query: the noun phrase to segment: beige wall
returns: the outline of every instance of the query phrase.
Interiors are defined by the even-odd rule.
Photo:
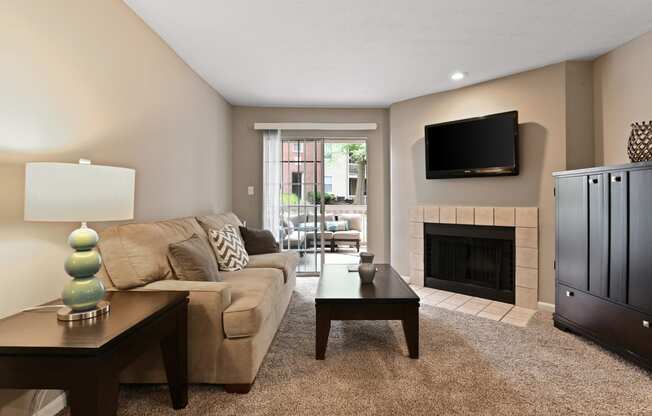
[[[378,261],[388,261],[390,248],[389,227],[389,117],[387,109],[321,109],[299,108],[233,107],[233,204],[234,212],[248,221],[250,226],[261,227],[262,218],[262,133],[253,129],[254,122],[374,122],[378,124],[378,129],[374,131],[353,132],[339,131],[289,131],[282,134],[289,137],[368,137],[368,250],[376,254]],[[255,193],[252,197],[246,193],[249,185],[255,186]]]
[[[652,31],[602,56],[594,62],[594,114],[595,118],[596,160],[597,164],[602,165],[620,164],[629,162],[626,152],[626,144],[631,130],[630,123],[637,121],[652,121]]]
[[[66,278],[62,263],[71,250],[65,244],[67,235],[77,224],[27,223],[23,221],[24,163],[30,161],[53,161],[74,162],[83,157],[99,164],[136,168],[136,220],[151,220],[231,209],[231,106],[199,77],[121,1],[68,0],[63,2],[6,0],[0,4],[0,197],[0,317],[58,296]]]
[[[565,105],[566,147],[566,169],[576,169],[594,166],[594,133],[593,110],[593,61],[573,61],[566,62],[565,85],[566,90]]]
[[[562,63],[461,89],[421,97],[393,104],[390,110],[391,142],[391,208],[392,264],[403,274],[409,274],[408,247],[408,208],[419,204],[485,206],[538,206],[540,215],[540,253],[539,300],[554,303],[554,205],[552,172],[566,167],[565,88],[566,64]],[[425,180],[424,125],[518,109],[520,140],[520,175],[511,177],[477,178]]]

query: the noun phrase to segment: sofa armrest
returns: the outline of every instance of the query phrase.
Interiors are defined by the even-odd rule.
[[[211,282],[193,281],[171,280],[160,280],[138,288],[130,289],[132,291],[189,291],[190,305],[201,303],[205,300],[210,301],[210,305],[220,313],[226,309],[231,303],[231,289],[229,284],[224,282]]]
[[[225,338],[222,313],[231,303],[231,288],[229,284],[224,282],[208,282],[169,280],[161,280],[130,290],[135,291],[189,291],[188,320],[189,373],[202,374],[210,371],[214,377],[216,370],[216,361],[215,356]]]
[[[222,329],[222,313],[231,303],[231,286],[227,283],[221,282],[186,281],[178,280],[160,280],[132,290],[145,291],[189,291],[189,322],[194,322],[207,319],[214,324],[212,327]]]
[[[192,281],[168,279],[169,280],[161,280],[150,283],[144,286],[129,290],[146,290],[169,291],[209,292],[224,293],[224,295],[228,295],[230,304],[230,284],[226,282],[200,281]]]

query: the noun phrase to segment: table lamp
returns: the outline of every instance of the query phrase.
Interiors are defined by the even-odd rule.
[[[86,222],[101,221],[128,220],[133,218],[135,178],[135,170],[128,168],[92,165],[86,160],[80,160],[80,164],[43,162],[26,164],[24,220],[29,221],[70,222],[81,222],[81,227],[73,231],[68,238],[68,243],[75,251],[65,260],[64,269],[72,278],[65,286],[62,293],[63,302],[66,307],[60,309],[57,314],[58,320],[69,321],[93,318],[109,312],[110,306],[108,302],[103,300],[105,289],[100,279],[95,276],[101,266],[101,256],[94,248],[99,240],[98,233],[87,227]]]

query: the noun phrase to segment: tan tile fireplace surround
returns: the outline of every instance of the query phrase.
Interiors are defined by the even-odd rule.
[[[479,207],[457,206],[418,206],[410,208],[409,212],[410,228],[410,284],[420,287],[424,287],[424,241],[424,223],[462,224],[484,226],[500,226],[515,227],[516,270],[515,277],[515,300],[517,306],[532,309],[537,309],[538,295],[538,207]]]

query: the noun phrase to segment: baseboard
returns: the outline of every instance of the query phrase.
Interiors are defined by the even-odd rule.
[[[66,396],[65,392],[63,392],[36,412],[33,416],[55,416],[63,410],[64,410],[67,404]]]
[[[555,305],[550,303],[540,302],[538,302],[538,310],[546,311],[549,312],[554,313],[555,311]]]

